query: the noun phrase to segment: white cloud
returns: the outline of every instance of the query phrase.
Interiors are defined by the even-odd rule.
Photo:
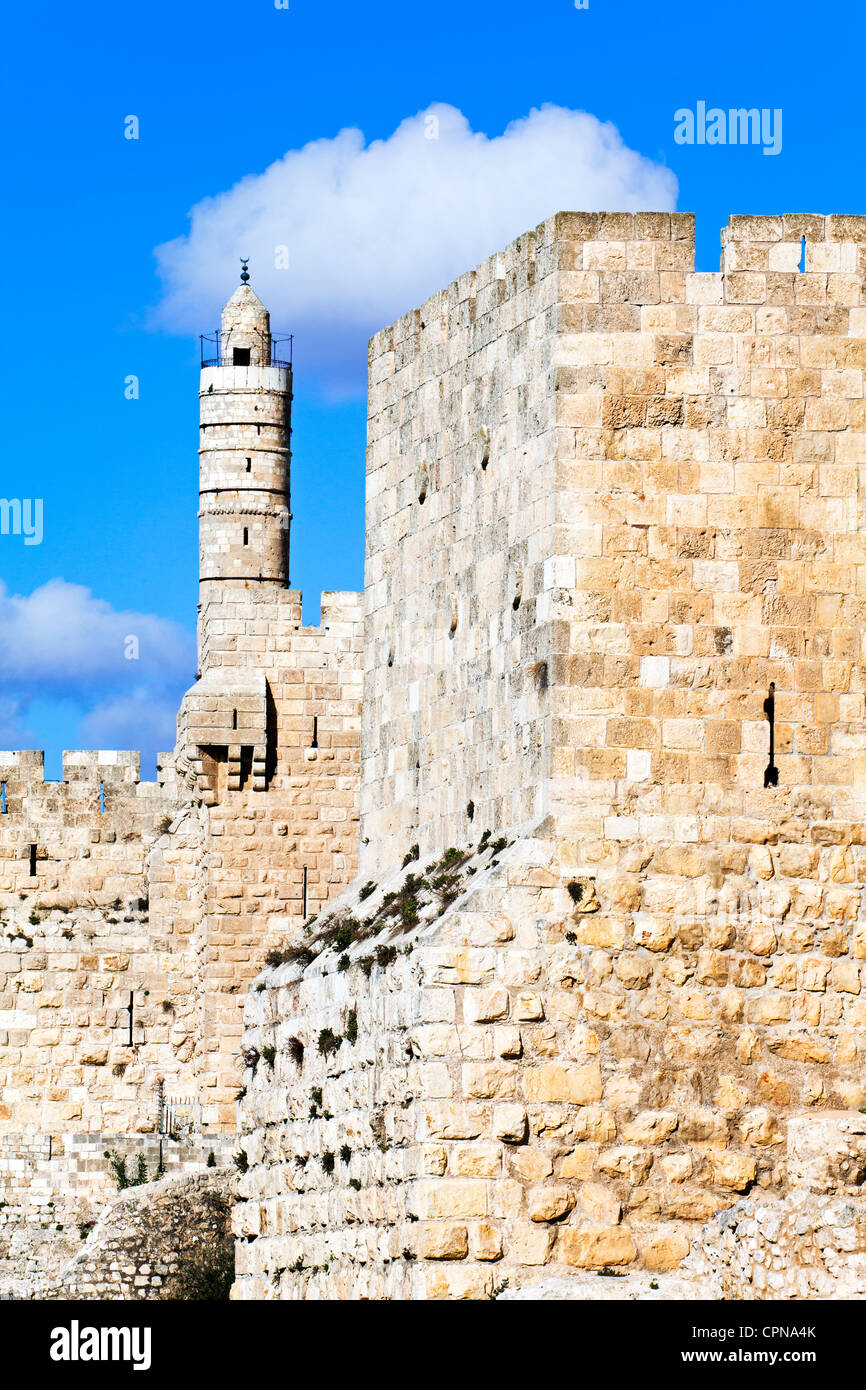
[[[26,596],[10,594],[0,580],[0,677],[5,692],[60,696],[72,700],[140,685],[161,688],[194,676],[195,648],[192,637],[178,624],[149,614],[116,610],[83,587],[55,578]],[[127,639],[137,641],[138,659],[130,659],[126,653],[136,650]]]
[[[4,696],[0,697],[0,749],[14,749],[32,747],[33,735],[26,721],[28,703],[24,698]]]
[[[55,578],[28,595],[13,595],[0,583],[0,747],[13,748],[49,742],[36,736],[24,721],[39,724],[44,717],[66,729],[71,717],[78,724],[75,740],[64,738],[67,747],[141,749],[144,764],[150,764],[156,752],[174,748],[176,712],[183,692],[193,683],[195,672],[195,640],[180,624],[150,614],[116,610],[83,587]]]
[[[144,753],[143,762],[153,754],[174,749],[176,739],[176,722],[180,697],[174,698],[170,695],[156,696],[148,689],[139,687],[128,696],[120,696],[97,705],[82,719],[79,728],[83,748],[140,749]]]
[[[273,328],[295,333],[297,368],[331,392],[364,390],[367,337],[552,213],[562,210],[671,210],[675,205],[678,185],[672,172],[626,147],[616,127],[584,112],[548,105],[510,124],[500,137],[473,132],[466,117],[453,106],[438,104],[404,121],[390,137],[366,145],[362,131],[352,128],[289,152],[259,175],[248,175],[230,190],[195,205],[188,235],[163,244],[156,252],[165,290],[155,321],[180,332],[199,333],[216,327],[219,310],[237,281],[239,255],[250,255],[253,285],[271,310]],[[288,247],[289,269],[275,268],[275,247]],[[427,138],[438,122],[438,139]]]

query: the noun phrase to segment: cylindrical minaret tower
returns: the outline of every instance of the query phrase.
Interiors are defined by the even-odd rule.
[[[203,341],[200,401],[200,598],[203,605],[226,590],[259,586],[289,586],[290,456],[292,377],[290,356],[271,335],[269,313],[249,285],[245,261],[240,285],[223,309],[220,332]]]

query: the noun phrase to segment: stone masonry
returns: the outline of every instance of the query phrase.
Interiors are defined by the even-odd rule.
[[[132,753],[67,753],[62,783],[45,783],[38,753],[0,754],[0,1131],[15,1165],[42,1162],[28,1148],[74,1134],[154,1137],[158,1086],[199,1106],[201,1141],[241,1129],[236,1298],[481,1298],[610,1266],[661,1274],[690,1269],[702,1230],[739,1202],[792,1202],[790,1119],[856,1111],[866,1103],[864,701],[866,218],[839,216],[731,217],[718,273],[696,273],[690,215],[558,213],[376,336],[370,346],[365,595],[324,594],[320,624],[305,628],[289,571],[292,367],[248,283],[231,296],[201,375],[199,672],[180,708],[177,746],[148,786]]]
[[[863,1106],[866,819],[864,800],[863,512],[866,218],[839,216],[732,217],[723,234],[721,273],[694,273],[693,219],[685,214],[556,215],[371,340],[360,879],[308,931],[309,947],[263,975],[248,999],[242,1145],[249,1161],[237,1212],[239,1297],[489,1297],[496,1289],[608,1266],[665,1271],[679,1265],[707,1221],[753,1190],[772,1203],[788,1191],[785,1137],[790,1115]]]

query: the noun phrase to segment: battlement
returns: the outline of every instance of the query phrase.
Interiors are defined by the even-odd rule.
[[[160,794],[165,772],[173,767],[174,753],[158,754],[160,778],[157,782],[142,782],[140,777],[141,753],[134,750],[64,750],[62,754],[62,777],[59,781],[45,778],[44,750],[0,750],[0,781],[20,794],[23,788],[32,794],[43,790],[62,797],[64,790],[78,794],[81,784],[94,785],[98,791],[100,785],[115,796],[124,793],[139,797]]]
[[[719,272],[695,272],[695,215],[686,213],[589,213],[561,212],[538,225],[372,337],[369,346],[371,406],[375,406],[380,385],[423,350],[448,342],[469,353],[487,345],[502,306],[525,292],[532,295],[538,309],[555,307],[561,329],[574,332],[656,331],[675,318],[674,306],[750,305],[835,306],[855,309],[859,302],[854,288],[838,277],[866,275],[866,216],[798,213],[773,216],[732,215],[721,233],[722,258]],[[519,332],[513,312],[505,317],[509,331]],[[840,331],[818,321],[816,331]],[[765,275],[749,282],[743,275]]]

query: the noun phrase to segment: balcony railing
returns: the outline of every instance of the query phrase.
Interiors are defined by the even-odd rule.
[[[256,365],[278,367],[292,371],[293,335],[276,335],[255,331],[245,331],[243,344],[237,343],[241,352],[245,349],[258,359]],[[234,348],[231,341],[231,333],[223,334],[218,330],[212,334],[200,336],[201,368],[240,365],[233,362]]]

